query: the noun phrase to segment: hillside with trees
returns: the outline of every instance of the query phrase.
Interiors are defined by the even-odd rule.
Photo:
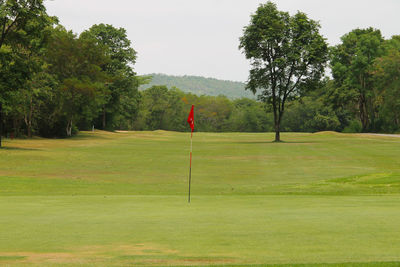
[[[245,90],[245,83],[239,82],[215,79],[216,78],[208,78],[197,76],[177,76],[162,74],[154,74],[144,75],[151,78],[150,83],[141,86],[140,89],[143,90],[155,85],[165,85],[169,87],[176,87],[184,92],[199,95],[218,96],[223,95],[231,99],[235,99],[243,97],[254,99],[256,98],[252,92]]]

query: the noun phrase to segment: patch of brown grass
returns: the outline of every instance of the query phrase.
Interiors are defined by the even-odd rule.
[[[207,257],[196,257],[180,255],[178,251],[162,247],[162,246],[151,244],[118,244],[114,245],[103,245],[75,247],[66,252],[0,252],[0,257],[10,257],[10,260],[3,260],[0,264],[13,264],[44,265],[49,266],[57,264],[96,264],[106,264],[122,266],[137,264],[141,264],[158,266],[173,265],[196,265],[221,264],[236,263],[235,258],[219,256]],[[125,260],[123,256],[128,256]]]

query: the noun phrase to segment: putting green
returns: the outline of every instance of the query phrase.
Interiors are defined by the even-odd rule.
[[[0,151],[0,265],[74,266],[189,265],[222,265],[283,264],[288,267],[297,264],[334,264],[331,266],[398,266],[400,262],[400,193],[400,138],[329,133],[311,134],[283,134],[284,143],[271,143],[272,134],[235,134],[197,133],[194,140],[193,193],[192,204],[186,203],[189,141],[188,134],[157,131],[125,133],[82,133],[76,138],[61,140],[36,139],[32,140],[5,140],[6,149]]]

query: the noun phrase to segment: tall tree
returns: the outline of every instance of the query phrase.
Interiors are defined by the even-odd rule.
[[[111,25],[105,24],[94,25],[87,31],[80,36],[86,38],[94,38],[98,44],[104,47],[111,60],[102,66],[103,70],[110,76],[110,80],[107,84],[106,101],[103,106],[101,122],[103,129],[112,128],[114,124],[118,124],[118,118],[123,117],[129,120],[137,108],[138,105],[137,101],[139,97],[138,88],[138,81],[135,73],[132,68],[136,60],[136,51],[131,47],[131,43],[124,28],[116,28]],[[108,122],[112,125],[107,126]],[[129,100],[130,105],[127,105]]]
[[[1,0],[0,3],[0,90],[0,148],[1,146],[2,124],[1,114],[4,100],[1,96],[5,95],[7,91],[14,90],[23,87],[25,82],[27,81],[32,73],[29,65],[33,62],[28,60],[29,50],[35,48],[42,43],[36,39],[42,36],[42,30],[52,24],[55,20],[48,16],[42,0]]]
[[[398,131],[400,128],[400,58],[400,36],[393,36],[391,39],[386,41],[385,44],[386,51],[385,55],[375,60],[373,68],[373,76],[374,84],[378,92],[381,104],[380,111],[381,119],[383,130],[391,132]]]
[[[92,39],[82,38],[78,38],[71,32],[60,27],[55,29],[47,50],[46,56],[46,60],[51,66],[49,69],[50,74],[55,75],[59,82],[60,104],[62,108],[62,112],[65,117],[66,128],[66,135],[71,137],[73,126],[80,120],[92,121],[97,115],[99,111],[98,104],[102,102],[104,88],[108,77],[101,67],[107,63],[109,58],[106,54],[104,47],[100,46]]]
[[[286,12],[279,11],[274,3],[268,2],[259,6],[255,14],[251,16],[251,21],[249,25],[245,27],[243,35],[240,39],[240,44],[239,48],[242,49],[247,59],[251,61],[252,66],[246,88],[255,93],[260,90],[260,99],[272,106],[274,117],[275,141],[280,142],[280,127],[285,108],[286,101],[292,97],[301,95],[307,85],[321,78],[324,72],[324,68],[327,61],[328,47],[324,38],[320,35],[319,30],[320,26],[317,22],[310,19],[303,12],[297,12],[295,15],[291,16]]]
[[[332,48],[331,55],[331,67],[336,89],[335,93],[337,102],[346,103],[357,107],[357,112],[362,125],[363,131],[372,130],[374,127],[375,108],[374,103],[375,94],[373,86],[373,82],[372,73],[374,60],[384,54],[383,39],[380,31],[372,28],[366,29],[356,29],[345,35],[341,38],[342,43]]]

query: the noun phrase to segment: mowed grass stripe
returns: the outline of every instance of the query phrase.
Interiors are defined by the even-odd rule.
[[[193,163],[193,193],[199,195],[219,195],[318,194],[375,194],[400,193],[400,186],[390,180],[400,174],[400,139],[388,137],[349,135],[331,133],[313,134],[282,134],[286,142],[277,144],[269,141],[273,139],[272,134],[237,134],[195,133]],[[125,133],[87,132],[69,140],[6,140],[5,145],[8,149],[0,150],[0,195],[83,195],[87,194],[124,195],[130,194],[141,195],[185,195],[188,172],[189,134],[160,131],[155,132],[131,132]],[[388,180],[379,184],[369,183],[339,183],[331,184],[330,180],[359,176],[381,177],[382,172],[387,174]]]
[[[400,261],[400,233],[398,229],[400,202],[400,196],[342,196],[256,196],[252,197],[224,196],[212,196],[194,197],[191,205],[186,204],[184,197],[174,196],[80,196],[74,197],[64,196],[32,197],[0,197],[1,229],[0,256],[15,255],[27,257],[19,261],[45,263],[53,257],[58,257],[67,263],[76,263],[76,259],[84,263],[89,263],[99,259],[104,263],[115,264],[150,264],[161,265],[202,264],[206,264],[318,263]]]

